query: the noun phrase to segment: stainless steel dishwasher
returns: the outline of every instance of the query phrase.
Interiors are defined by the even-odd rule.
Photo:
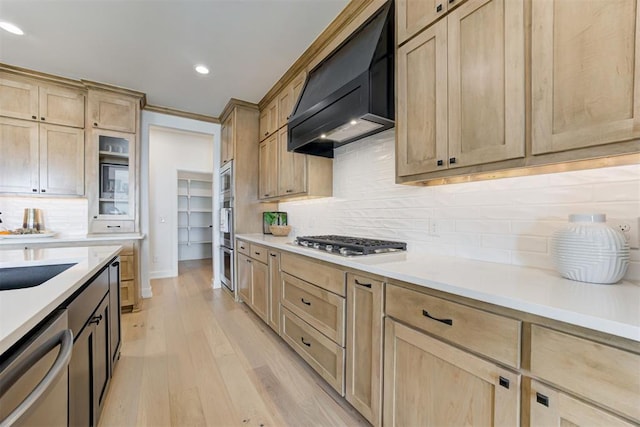
[[[57,310],[49,319],[32,332],[14,349],[10,349],[8,354],[3,354],[0,360],[0,427],[17,426],[67,426],[68,422],[67,408],[68,404],[68,365],[71,357],[73,345],[73,334],[68,327],[67,310]]]

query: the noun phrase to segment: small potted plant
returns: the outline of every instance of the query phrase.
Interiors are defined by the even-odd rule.
[[[265,223],[267,224],[270,232],[275,236],[287,236],[291,230],[291,226],[287,225],[287,212],[265,212],[263,214]]]

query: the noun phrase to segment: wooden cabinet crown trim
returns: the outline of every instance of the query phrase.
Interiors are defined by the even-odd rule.
[[[289,83],[295,79],[298,74],[307,69],[314,59],[332,42],[340,39],[340,42],[351,34],[343,34],[344,28],[357,19],[364,10],[374,2],[381,3],[381,0],[351,0],[340,13],[312,43],[264,96],[259,102],[260,109],[264,109]]]
[[[256,104],[234,98],[230,98],[230,99],[219,116],[219,120],[222,122],[229,116],[236,107],[241,107],[250,109],[258,111],[259,109],[258,104]]]
[[[205,122],[220,124],[221,122],[218,117],[210,116],[202,114],[194,113],[172,108],[168,107],[147,104],[142,108],[146,111],[154,112],[181,117],[192,119]]]
[[[86,86],[80,81],[29,69],[15,66],[3,63],[0,62],[0,71],[2,71],[13,74],[17,76],[32,78],[37,79],[51,83],[66,85],[81,89],[86,89]]]

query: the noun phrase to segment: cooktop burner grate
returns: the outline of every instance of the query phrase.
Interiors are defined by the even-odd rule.
[[[301,246],[311,247],[329,252],[339,253],[343,255],[366,255],[371,254],[406,250],[406,243],[400,242],[346,236],[334,235],[323,235],[319,236],[302,236],[297,238],[295,243]]]

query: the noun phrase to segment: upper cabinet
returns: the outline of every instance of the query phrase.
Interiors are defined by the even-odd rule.
[[[303,72],[296,77],[278,96],[278,128],[280,128],[287,125],[289,119],[293,113],[293,109],[303,88],[306,76],[306,73]]]
[[[448,10],[467,0],[396,0],[397,43],[401,44],[441,17],[445,16]]]
[[[0,116],[29,120],[35,120],[40,122],[80,128],[85,128],[85,90],[73,87],[65,87],[33,79],[23,78],[7,73],[0,72]]]
[[[0,72],[0,150],[3,154],[0,163],[0,192],[7,193],[77,196],[84,196],[84,148],[85,90],[79,87],[58,85],[42,80],[24,77],[6,72]]]
[[[134,92],[124,93],[103,87],[91,87],[88,92],[88,116],[93,128],[89,133],[86,144],[86,170],[89,219],[89,233],[104,233],[135,232],[139,230],[139,143],[138,127],[140,111],[140,94]]]
[[[640,38],[638,26],[639,9],[636,0],[620,0],[615,2],[549,0],[532,2],[531,72],[532,102],[532,154],[548,153],[606,144],[638,138],[640,134],[640,74],[636,65]]]
[[[88,106],[88,117],[91,127],[101,129],[132,133],[137,133],[137,118],[140,100],[138,98],[123,96],[119,94],[96,90],[89,93]]]
[[[266,108],[260,112],[259,126],[260,134],[260,142],[275,133],[279,129],[278,122],[279,119],[278,114],[278,99],[276,98],[269,104],[268,104]]]
[[[291,152],[287,151],[287,127],[283,127],[278,132],[267,139],[260,144],[260,156],[259,199],[264,200],[284,200],[295,197],[331,197],[333,183],[332,176],[333,164],[331,159]]]
[[[221,166],[234,159],[234,122],[235,114],[230,114],[221,122]]]
[[[524,130],[525,106],[524,37],[523,0],[469,0],[397,50],[397,174],[402,177],[445,169],[476,165],[521,157],[525,155]]]
[[[602,162],[588,160],[640,153],[640,73],[636,64],[640,34],[638,27],[640,12],[636,0],[621,0],[616,2],[555,0],[533,1],[528,6],[524,0],[468,0],[464,1],[398,0],[396,4],[397,20],[396,183],[415,183],[427,181],[436,183],[459,182],[477,174],[484,178],[548,172],[600,166]],[[624,164],[634,160],[624,157],[609,164]]]

